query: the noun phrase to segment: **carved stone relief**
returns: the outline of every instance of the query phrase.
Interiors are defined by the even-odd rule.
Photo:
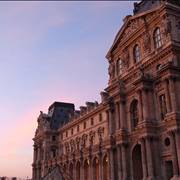
[[[97,131],[99,139],[99,143],[102,144],[102,139],[103,141],[102,137],[104,133],[104,127],[99,127]]]
[[[127,37],[135,31],[142,25],[143,25],[143,21],[140,17],[139,19],[135,19],[130,22],[123,35],[122,39]]]
[[[95,131],[90,131],[89,136],[89,142],[90,146],[92,146],[94,141],[95,135]]]
[[[130,57],[129,52],[127,49],[124,49],[123,52],[122,60],[122,64],[123,68],[122,67],[123,73],[128,67],[129,69],[129,61]]]
[[[80,137],[76,137],[75,141],[76,143],[76,149],[79,150],[80,148],[79,149],[80,143]]]
[[[147,31],[143,37],[143,45],[144,51],[145,53],[149,53],[151,50],[151,38],[149,33]]]
[[[171,21],[170,21],[169,17],[164,17],[162,21],[161,27],[164,27],[162,29],[162,33],[164,41],[167,42],[169,40],[172,29]]]

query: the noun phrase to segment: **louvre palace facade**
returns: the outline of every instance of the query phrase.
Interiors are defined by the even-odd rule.
[[[61,102],[55,102],[49,108],[48,113],[40,112],[38,119],[38,126],[34,138],[34,157],[32,166],[33,174],[33,180],[48,179],[54,180],[58,179],[71,180],[141,180],[180,180],[180,0],[144,0],[134,4],[134,14],[126,16],[123,20],[123,24],[116,36],[112,45],[106,56],[109,64],[109,81],[107,86],[100,94],[101,98],[101,102],[86,102],[86,106],[81,106],[79,110],[75,110],[74,104]]]

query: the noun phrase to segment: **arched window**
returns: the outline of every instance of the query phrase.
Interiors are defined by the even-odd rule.
[[[158,48],[162,46],[162,39],[161,35],[160,28],[156,28],[153,35],[154,40],[154,44],[155,48]]]
[[[138,102],[139,101],[135,100],[131,103],[130,110],[131,116],[132,128],[135,128],[138,124],[139,119],[138,116]]]
[[[122,63],[122,59],[118,59],[116,65],[116,69],[117,75],[123,74],[122,73],[122,66],[123,68]]]
[[[80,162],[77,162],[76,167],[76,178],[74,179],[79,180],[80,180]]]
[[[103,180],[108,180],[109,178],[109,174],[108,167],[109,169],[108,164],[108,159],[107,154],[103,159]]]
[[[100,171],[99,166],[99,161],[96,157],[93,161],[93,179],[95,180],[99,180],[99,169]]]
[[[141,57],[140,49],[138,45],[136,44],[134,47],[133,51],[134,59],[135,63],[139,62]]]
[[[89,171],[89,161],[87,159],[84,164],[84,178],[85,180],[89,180],[90,176]]]
[[[71,179],[75,178],[73,176],[73,164],[71,163],[69,167],[69,174]]]

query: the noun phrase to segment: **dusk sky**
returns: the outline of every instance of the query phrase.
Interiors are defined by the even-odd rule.
[[[115,36],[121,26],[124,16],[132,13],[133,5],[133,1],[107,2],[62,2],[58,1],[52,2],[43,1],[39,2],[32,1],[22,2],[0,2],[0,83],[0,87],[1,91],[0,96],[0,124],[0,135],[1,139],[0,144],[0,176],[5,176],[31,177],[31,167],[33,156],[33,143],[32,139],[37,125],[37,119],[40,110],[47,112],[48,107],[55,101],[62,101],[74,103],[77,109],[87,101],[100,101],[100,97],[99,93],[107,86],[108,78],[108,65],[105,56],[113,42]]]

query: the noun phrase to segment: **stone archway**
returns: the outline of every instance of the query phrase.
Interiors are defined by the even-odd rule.
[[[89,161],[87,160],[85,160],[84,165],[84,178],[85,180],[89,180],[90,179],[89,168]]]
[[[100,171],[99,166],[99,162],[98,158],[95,158],[93,161],[93,180],[99,180],[99,169]]]
[[[108,158],[106,154],[103,159],[103,180],[108,180],[109,178],[109,170],[108,167],[109,169],[108,164]]]
[[[139,144],[137,144],[134,148],[132,152],[132,156],[133,172],[133,180],[142,180],[143,178],[143,173],[142,164],[141,149],[141,145]]]
[[[80,180],[80,162],[78,161],[76,165],[76,180]]]
[[[69,175],[73,180],[73,164],[71,163],[69,167]]]

